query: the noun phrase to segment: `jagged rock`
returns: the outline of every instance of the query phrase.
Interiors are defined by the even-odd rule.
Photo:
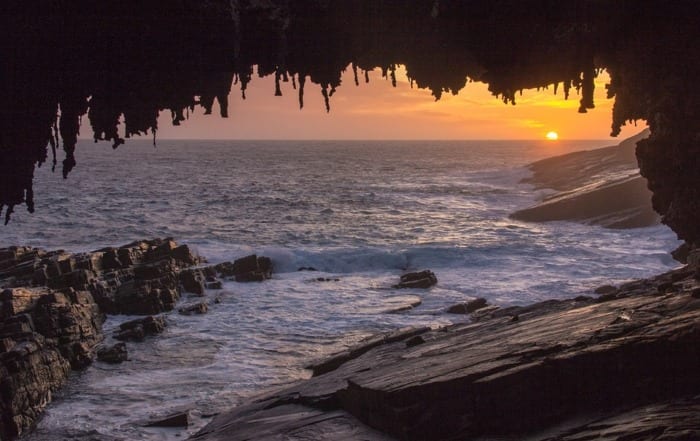
[[[226,262],[219,264],[214,267],[217,272],[223,276],[228,277],[233,277],[236,282],[259,282],[271,278],[272,272],[272,262],[270,258],[256,255],[250,255],[236,260],[232,263]]]
[[[437,279],[434,273],[428,270],[424,270],[424,271],[408,273],[401,276],[400,281],[394,288],[402,289],[407,288],[416,288],[427,289],[437,284]]]
[[[48,252],[30,247],[12,247],[0,249],[0,286],[12,288],[0,290],[0,371],[3,375],[0,426],[0,439],[12,439],[32,423],[50,399],[51,393],[63,384],[70,369],[83,369],[92,362],[94,345],[102,339],[101,328],[103,312],[118,313],[151,314],[173,309],[179,298],[179,271],[201,262],[185,245],[179,246],[169,238],[134,242],[118,248],[106,248],[89,253],[71,254],[60,250]],[[149,317],[122,325],[114,338],[139,341],[152,334],[162,332],[166,321],[161,317]],[[101,355],[102,359],[119,360],[125,356],[118,345]]]
[[[150,316],[140,319],[133,320],[120,324],[119,330],[114,333],[113,337],[118,340],[127,341],[143,341],[146,336],[158,334],[164,331],[166,324],[164,317],[160,316]]]
[[[119,342],[114,345],[110,346],[106,346],[101,348],[96,351],[97,359],[104,362],[113,364],[117,364],[128,360],[128,354],[126,344],[122,342]]]
[[[82,369],[91,362],[93,346],[102,339],[101,326],[104,318],[89,292],[69,289],[63,292],[42,288],[14,288],[3,290],[0,294],[0,387],[2,394],[0,401],[0,439],[13,439],[33,424],[35,419],[50,400],[53,393],[64,384],[71,369]]]
[[[208,311],[208,306],[206,302],[199,302],[194,304],[185,306],[180,308],[178,312],[183,315],[204,314]]]
[[[461,303],[453,305],[448,308],[447,312],[453,314],[470,314],[489,305],[485,298],[478,298],[465,303]]]
[[[180,281],[183,287],[186,292],[193,293],[199,295],[204,295],[204,290],[205,288],[204,283],[205,277],[201,270],[197,269],[189,269],[180,272]]]

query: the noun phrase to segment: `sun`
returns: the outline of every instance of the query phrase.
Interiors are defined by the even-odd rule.
[[[545,135],[546,139],[553,141],[558,140],[559,136],[557,132],[553,131],[550,131]]]

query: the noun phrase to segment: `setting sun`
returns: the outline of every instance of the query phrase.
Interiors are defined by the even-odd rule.
[[[553,140],[551,141],[558,140],[559,137],[557,132],[551,131],[545,135],[548,140]]]

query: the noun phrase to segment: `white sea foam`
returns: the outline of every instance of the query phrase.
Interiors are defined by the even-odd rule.
[[[170,236],[191,246],[213,264],[255,253],[273,258],[274,279],[258,284],[225,283],[221,303],[212,305],[207,316],[168,315],[168,327],[164,335],[129,345],[130,361],[113,367],[99,362],[76,376],[48,408],[31,440],[53,440],[57,437],[169,440],[182,438],[182,431],[146,429],[139,424],[143,419],[183,407],[193,409],[194,421],[190,434],[205,423],[206,415],[222,410],[263,389],[308,376],[305,364],[356,342],[372,333],[409,325],[440,326],[466,318],[443,313],[448,305],[478,296],[503,306],[587,294],[596,286],[654,274],[675,266],[667,252],[677,244],[671,231],[662,226],[635,230],[610,230],[570,223],[529,224],[508,219],[508,213],[531,204],[535,197],[529,186],[519,184],[528,162],[558,153],[592,147],[594,143],[561,144],[557,153],[535,143],[496,142],[392,143],[281,143],[161,142],[156,150],[139,141],[96,154],[83,142],[78,147],[78,166],[67,182],[43,169],[36,176],[37,210],[32,217],[20,212],[2,232],[2,244],[24,244],[83,251],[149,237]],[[428,291],[392,289],[402,271],[426,269],[436,272],[440,284]],[[110,317],[105,327],[108,337],[111,329],[130,317]],[[400,313],[392,312],[420,301],[420,306]],[[297,271],[311,266],[318,271]]]

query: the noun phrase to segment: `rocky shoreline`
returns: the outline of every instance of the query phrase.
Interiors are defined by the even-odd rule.
[[[653,278],[602,289],[600,297],[583,296],[565,301],[551,300],[525,307],[497,308],[487,306],[473,312],[472,322],[439,329],[406,329],[369,339],[364,344],[310,367],[315,372],[313,378],[252,399],[216,419],[192,438],[198,441],[260,439],[315,439],[342,440],[433,439],[632,440],[700,440],[700,310],[700,254],[690,255],[689,265]]]
[[[567,300],[551,300],[524,307],[499,308],[479,299],[455,306],[446,312],[471,314],[471,322],[440,328],[407,328],[369,338],[354,347],[307,367],[314,373],[311,379],[254,398],[219,416],[192,438],[198,440],[274,439],[494,439],[573,440],[594,439],[687,440],[700,438],[700,375],[700,251],[690,251],[686,266],[653,278],[598,289],[594,295]],[[0,249],[0,347],[1,399],[0,439],[12,440],[31,428],[55,392],[67,383],[70,371],[84,369],[95,359],[114,364],[128,359],[128,346],[164,329],[167,322],[160,313],[173,310],[185,291],[196,300],[178,309],[180,314],[204,314],[209,306],[201,297],[205,289],[218,289],[222,280],[263,281],[271,276],[272,262],[265,257],[251,256],[209,267],[185,245],[179,246],[170,239],[158,239],[78,254],[21,247]],[[101,329],[105,314],[126,312],[146,317],[121,323],[113,338],[122,341],[108,347]],[[404,275],[397,287],[428,287],[438,281],[434,273],[427,271]]]
[[[647,129],[634,136],[624,140],[617,145],[591,150],[581,151],[543,159],[528,165],[533,175],[521,182],[533,185],[537,190],[548,189],[555,192],[546,196],[534,206],[519,210],[511,214],[511,218],[528,222],[542,222],[568,220],[615,229],[622,229],[646,227],[659,224],[661,219],[652,206],[652,193],[647,187],[647,181],[640,175],[635,153],[637,142],[650,136]]]
[[[146,337],[163,331],[167,321],[159,313],[173,310],[185,291],[201,297],[205,288],[216,289],[221,287],[221,278],[229,278],[239,281],[261,281],[271,276],[271,262],[267,258],[252,256],[214,266],[203,266],[204,261],[184,245],[178,246],[171,238],[138,241],[116,248],[105,248],[91,252],[74,254],[60,250],[50,251],[28,247],[8,247],[0,250],[0,388],[2,395],[0,402],[0,440],[15,439],[33,425],[56,391],[65,384],[71,371],[85,369],[96,358],[109,363],[118,363],[127,359],[127,347],[125,343],[108,346],[99,344],[105,339],[101,329],[106,314],[146,315],[145,318],[122,323],[113,338],[125,342],[139,342]],[[207,304],[200,302],[181,308],[181,314],[201,314],[207,311]]]

